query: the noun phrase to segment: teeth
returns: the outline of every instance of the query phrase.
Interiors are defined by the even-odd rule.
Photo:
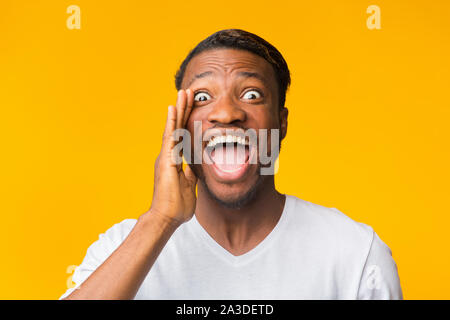
[[[249,144],[244,137],[237,136],[231,135],[223,135],[225,136],[220,136],[212,138],[209,142],[208,141],[207,147],[213,147],[217,145],[217,144],[230,143],[237,143],[243,145],[247,145]]]

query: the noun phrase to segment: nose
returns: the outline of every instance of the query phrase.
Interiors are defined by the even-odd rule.
[[[217,101],[211,111],[208,115],[208,121],[212,123],[228,124],[232,124],[238,122],[244,122],[246,119],[246,115],[245,111],[241,108],[231,99],[226,97],[222,97],[219,101]]]

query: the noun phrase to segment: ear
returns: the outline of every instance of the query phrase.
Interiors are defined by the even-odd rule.
[[[285,137],[287,133],[288,115],[288,110],[286,107],[282,107],[280,111],[280,121],[281,139],[282,141]]]

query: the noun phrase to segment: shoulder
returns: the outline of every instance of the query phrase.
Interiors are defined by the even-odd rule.
[[[126,219],[115,224],[104,232],[99,235],[98,239],[89,246],[86,252],[86,254],[81,264],[75,269],[72,280],[76,285],[76,287],[68,289],[60,298],[61,299],[65,298],[85,281],[118,247],[128,235],[138,220],[132,219]]]
[[[362,245],[368,249],[373,241],[374,233],[372,227],[354,220],[336,208],[327,207],[317,204],[292,196],[287,196],[289,200],[290,204],[289,212],[291,224],[298,229],[308,233],[313,234],[317,237],[321,237],[325,241],[330,241],[339,243],[343,243],[349,246]]]
[[[290,206],[288,216],[289,241],[295,246],[307,251],[311,255],[319,254],[322,263],[339,266],[340,269],[345,269],[349,272],[356,273],[363,267],[368,256],[374,239],[374,230],[366,224],[357,222],[346,215],[336,208],[331,208],[320,205],[294,197],[290,196]]]
[[[380,238],[370,226],[353,220],[336,208],[331,208],[312,203],[289,195],[289,215],[288,213],[290,239],[299,247],[310,252],[309,257],[313,257],[324,265],[331,266],[334,271],[344,279],[347,287],[353,292],[354,288],[358,288],[354,295],[359,299],[402,299],[402,294],[396,264],[392,257],[392,251]]]
[[[128,235],[134,227],[138,220],[134,219],[125,219],[120,222],[115,224],[99,236],[100,240],[103,237],[107,237],[112,240],[115,241],[123,241]]]
[[[127,219],[115,224],[108,229],[104,232],[99,235],[98,240],[91,244],[88,249],[85,260],[87,259],[91,259],[95,261],[101,261],[106,259],[125,239],[134,227],[137,221],[136,219]]]

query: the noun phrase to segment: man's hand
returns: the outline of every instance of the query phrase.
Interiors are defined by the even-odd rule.
[[[184,173],[181,165],[176,165],[172,159],[172,150],[176,143],[172,137],[174,131],[185,126],[193,106],[193,93],[189,90],[179,90],[176,108],[169,106],[168,114],[161,151],[155,164],[155,179],[153,200],[150,210],[139,218],[135,226],[121,244],[109,256],[83,283],[78,289],[73,291],[66,299],[133,299],[142,283],[165,245],[178,226],[187,221],[193,216],[196,202],[196,188],[197,178],[187,165]]]
[[[179,91],[177,99],[176,108],[169,106],[167,120],[163,138],[161,151],[155,163],[155,172],[154,191],[153,198],[150,210],[151,214],[157,214],[162,216],[177,225],[179,225],[191,219],[194,213],[196,202],[196,188],[197,178],[188,165],[183,172],[182,164],[177,165],[173,162],[172,151],[176,143],[173,138],[173,134],[176,129],[184,128],[192,110],[194,99],[193,92],[188,89]]]

